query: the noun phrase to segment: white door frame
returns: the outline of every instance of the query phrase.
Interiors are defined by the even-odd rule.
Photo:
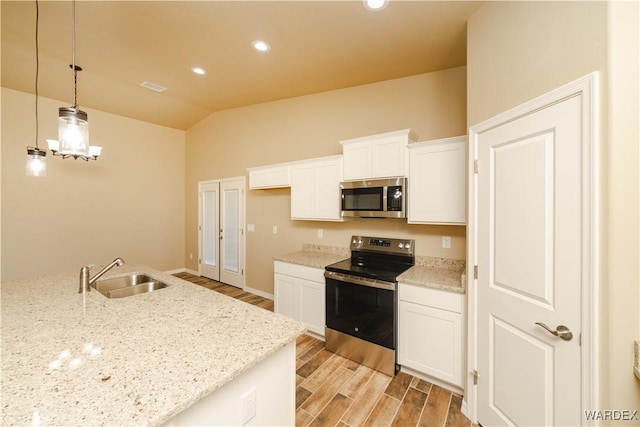
[[[240,265],[243,272],[243,284],[241,288],[243,290],[246,286],[246,267],[245,263],[246,257],[246,233],[244,232],[246,223],[246,202],[242,202],[240,210],[241,222],[241,238]],[[203,185],[227,182],[232,181],[242,181],[242,197],[246,198],[246,176],[241,176],[237,177],[227,178],[214,180],[198,181],[198,194]],[[201,227],[202,223],[201,212],[201,199],[198,195],[198,275],[201,271],[202,249],[202,232]],[[220,261],[220,249],[218,249],[217,254]],[[220,212],[218,212],[218,218],[220,218]],[[218,205],[220,211],[220,202]]]
[[[582,117],[583,121],[582,138],[583,157],[582,161],[583,177],[582,188],[583,242],[581,258],[582,267],[581,314],[582,319],[581,354],[581,377],[582,389],[581,402],[582,410],[599,409],[599,375],[598,371],[599,359],[599,167],[599,93],[598,89],[599,75],[595,72],[469,128],[468,211],[467,238],[468,317],[466,392],[462,407],[463,412],[473,422],[477,422],[477,386],[474,386],[474,373],[477,369],[478,346],[487,344],[477,342],[477,281],[474,277],[474,268],[477,264],[478,246],[477,200],[477,177],[474,171],[475,161],[478,157],[478,134],[574,96],[582,96]]]
[[[220,188],[219,181],[200,181],[198,184],[198,254],[198,275],[203,276],[204,248],[203,250],[204,241],[203,237],[204,231],[204,220],[203,215],[204,201],[203,197],[204,191],[204,187],[213,185],[217,188],[216,195],[217,199],[215,203],[217,211],[215,221],[216,236],[219,236],[220,220],[220,196],[219,192]],[[220,263],[219,260],[220,256],[219,251],[219,239],[216,237],[215,247],[217,278],[209,275],[204,276],[212,279],[219,280]]]

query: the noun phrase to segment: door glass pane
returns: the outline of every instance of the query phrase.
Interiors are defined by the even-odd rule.
[[[235,272],[239,272],[239,203],[240,201],[238,189],[228,189],[223,192],[224,201],[223,205],[224,213],[224,222],[223,227],[224,233],[222,242],[224,248],[223,255],[223,265],[225,270]]]
[[[383,207],[382,203],[383,199],[383,187],[372,187],[370,188],[348,189],[342,189],[342,206],[343,210],[352,211],[382,211]]]
[[[203,262],[207,265],[216,266],[217,264],[216,244],[217,234],[216,226],[217,204],[217,191],[205,191],[203,194],[203,237]]]

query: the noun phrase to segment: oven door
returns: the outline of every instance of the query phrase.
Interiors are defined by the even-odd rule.
[[[326,281],[326,327],[393,350],[396,348],[396,300],[395,283],[376,281],[334,272],[326,271],[325,275]]]

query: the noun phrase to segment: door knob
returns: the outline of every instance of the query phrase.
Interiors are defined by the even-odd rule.
[[[572,341],[573,335],[569,328],[563,325],[558,325],[554,331],[542,322],[536,322],[535,324],[543,328],[553,335],[558,337],[566,341]]]

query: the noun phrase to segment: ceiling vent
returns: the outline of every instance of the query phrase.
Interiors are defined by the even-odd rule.
[[[151,82],[145,81],[139,85],[143,87],[157,92],[162,92],[166,90],[167,88],[157,84]]]

